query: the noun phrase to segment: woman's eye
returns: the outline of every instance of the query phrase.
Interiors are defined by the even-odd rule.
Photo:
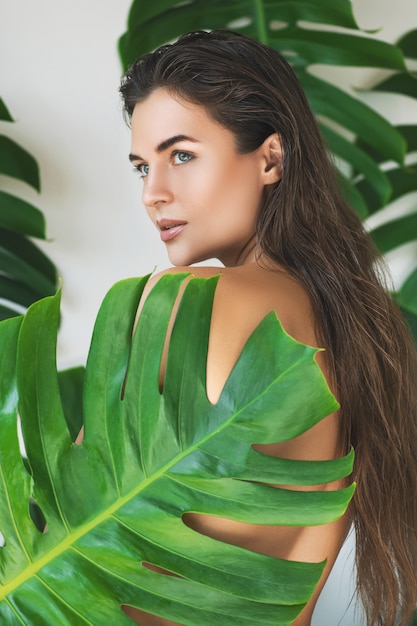
[[[175,165],[179,165],[191,160],[194,156],[189,153],[184,151],[178,151],[173,154],[173,161]]]
[[[145,163],[140,163],[142,164],[135,165],[134,170],[136,172],[138,172],[141,177],[145,177],[148,175],[149,171],[149,165]]]

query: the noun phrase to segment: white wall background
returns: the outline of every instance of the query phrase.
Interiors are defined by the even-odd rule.
[[[45,213],[50,242],[42,246],[58,266],[63,282],[63,320],[59,340],[59,366],[64,367],[85,362],[94,321],[100,304],[108,288],[119,279],[148,273],[156,266],[162,268],[169,265],[164,249],[140,205],[138,179],[134,177],[127,159],[130,137],[122,118],[118,90],[121,68],[116,50],[117,39],[124,31],[131,0],[15,0],[7,2],[3,0],[0,29],[0,59],[2,95],[17,123],[0,126],[34,155],[40,166],[42,191],[39,196],[27,186],[4,179],[0,183],[36,205]],[[382,28],[376,36],[392,41],[417,24],[415,0],[354,0],[354,6],[359,24],[366,29]],[[373,70],[354,74],[338,67],[333,74],[345,85],[366,86]],[[417,110],[410,109],[408,101],[404,106],[388,112],[393,121],[416,122]]]

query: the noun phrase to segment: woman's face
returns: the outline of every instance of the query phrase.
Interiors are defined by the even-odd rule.
[[[240,265],[254,260],[256,223],[265,187],[265,173],[268,169],[261,148],[249,154],[238,154],[233,134],[210,117],[205,108],[172,96],[166,89],[156,89],[145,101],[136,104],[132,117],[132,151],[130,158],[143,180],[142,200],[152,221],[159,230],[161,239],[166,245],[170,260],[173,265],[188,265],[211,258],[217,258],[226,266]]]

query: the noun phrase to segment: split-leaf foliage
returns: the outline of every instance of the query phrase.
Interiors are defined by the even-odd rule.
[[[331,461],[297,461],[266,456],[254,450],[251,444],[284,441],[299,435],[338,407],[314,358],[316,350],[296,342],[284,332],[274,312],[265,318],[247,341],[216,405],[209,402],[206,393],[206,361],[212,302],[217,279],[191,279],[187,285],[172,331],[163,388],[159,389],[160,361],[172,309],[185,274],[163,276],[148,296],[131,342],[136,310],[146,279],[129,279],[116,284],[105,297],[96,322],[86,368],[83,398],[84,440],[73,444],[74,421],[63,408],[55,357],[60,295],[35,302],[24,316],[0,322],[0,530],[5,543],[0,549],[0,624],[8,626],[131,624],[120,605],[131,605],[189,626],[201,625],[290,624],[311,595],[325,563],[302,563],[272,558],[201,535],[184,524],[182,515],[191,511],[259,524],[304,526],[327,523],[343,514],[353,493],[354,485],[333,492],[291,488],[321,484],[351,475],[353,455]],[[22,460],[16,426],[19,411],[27,458]],[[167,576],[144,567],[143,562],[157,565],[177,575]]]
[[[0,300],[0,320],[15,316],[38,299],[55,293],[57,286],[57,272],[54,264],[31,239],[35,238],[46,240],[45,218],[40,210],[25,200],[0,189]],[[0,134],[0,174],[24,183],[39,192],[40,188],[39,166],[33,156],[6,134]],[[4,102],[0,97],[0,122],[15,122]]]

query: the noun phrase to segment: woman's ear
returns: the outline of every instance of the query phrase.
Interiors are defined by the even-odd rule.
[[[261,147],[261,153],[263,161],[263,169],[262,174],[265,185],[276,183],[282,178],[283,152],[280,137],[277,133],[273,133],[265,139]]]

